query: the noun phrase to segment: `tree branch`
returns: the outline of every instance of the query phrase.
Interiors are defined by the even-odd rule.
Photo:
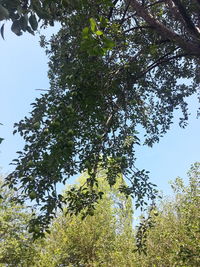
[[[110,20],[112,16],[113,11],[115,6],[119,0],[115,0],[113,3],[113,6],[111,7],[107,18],[109,19],[107,20]]]
[[[121,26],[125,20],[125,17],[127,12],[130,5],[130,0],[128,0],[127,4],[126,2],[126,7],[121,20],[120,23]]]
[[[194,55],[194,54],[199,57],[200,57],[200,46],[197,44],[191,41],[186,40],[181,36],[174,32],[159,21],[155,18],[142,6],[141,6],[137,0],[131,0],[131,4],[133,8],[137,13],[137,15],[144,19],[148,24],[154,28],[154,30],[164,38],[169,39],[179,45],[179,47],[186,51],[188,53]]]
[[[145,75],[146,74],[153,69],[157,67],[161,64],[166,63],[172,60],[187,56],[189,55],[186,53],[182,53],[174,56],[168,57],[171,53],[171,52],[161,57],[150,65],[142,72],[140,74],[136,79],[138,79]]]
[[[198,37],[200,36],[200,32],[198,30],[195,26],[192,20],[184,6],[181,2],[180,0],[172,0],[173,4],[174,3],[178,10],[182,18],[185,23],[187,28],[188,28],[189,32],[191,32],[197,36]]]
[[[148,26],[141,26],[133,27],[129,29],[124,31],[124,33],[125,33],[136,30],[145,29],[153,29],[153,27],[151,26],[146,25]]]

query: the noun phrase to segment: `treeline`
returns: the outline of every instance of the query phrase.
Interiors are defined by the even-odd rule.
[[[1,187],[0,214],[0,266],[27,267],[33,267],[96,266],[110,266],[114,267],[139,266],[185,266],[189,267],[200,266],[200,163],[195,163],[188,172],[189,182],[186,186],[182,179],[178,178],[171,184],[173,191],[173,196],[169,197],[163,197],[154,207],[150,207],[145,217],[141,217],[139,227],[133,228],[133,209],[131,199],[127,198],[116,189],[124,183],[123,178],[119,176],[118,183],[112,188],[104,181],[105,171],[101,170],[98,171],[98,177],[100,182],[97,191],[104,191],[102,198],[97,205],[94,214],[83,219],[84,213],[72,216],[68,211],[67,206],[57,216],[53,221],[48,232],[45,237],[34,241],[30,230],[27,225],[32,215],[28,208],[13,201],[16,194],[5,187]],[[87,179],[87,175],[82,175],[77,183],[77,188],[81,186]]]

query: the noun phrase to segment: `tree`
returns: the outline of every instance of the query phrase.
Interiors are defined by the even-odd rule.
[[[26,143],[24,149],[16,160],[16,170],[8,176],[7,181],[11,187],[21,186],[23,198],[29,197],[34,190],[34,198],[41,208],[41,217],[38,219],[46,225],[57,207],[61,207],[64,199],[56,193],[56,184],[64,182],[73,175],[88,170],[90,177],[87,184],[87,202],[83,198],[82,204],[84,209],[86,203],[91,207],[99,197],[92,188],[94,184],[98,182],[96,178],[96,171],[99,164],[107,170],[107,178],[111,186],[116,183],[116,173],[121,173],[129,180],[129,184],[119,189],[124,192],[135,197],[137,207],[145,202],[144,196],[153,201],[155,197],[155,192],[153,186],[149,181],[146,173],[135,168],[135,157],[134,153],[136,146],[143,143],[151,146],[161,138],[170,128],[173,118],[174,110],[180,108],[184,116],[179,121],[182,127],[186,127],[188,116],[186,98],[197,92],[199,84],[199,32],[198,27],[199,19],[197,11],[200,6],[199,1],[113,1],[108,0],[100,1],[87,0],[81,1],[65,1],[67,5],[61,7],[62,13],[58,20],[62,25],[61,30],[48,41],[43,36],[40,43],[46,50],[49,60],[49,76],[51,85],[50,90],[35,101],[31,115],[15,125],[17,130],[23,137]],[[68,195],[68,201],[71,203],[85,196],[79,189],[75,194]],[[139,141],[138,128],[144,135]],[[80,210],[78,203],[72,207]]]
[[[28,222],[30,219],[30,213],[28,213],[24,206],[17,204],[13,200],[16,194],[8,189],[9,188],[2,187],[3,183],[3,180],[1,176],[0,181],[0,196],[1,194],[0,203],[0,267],[8,266],[12,267],[19,266],[27,267],[31,264],[35,251],[32,245],[32,234],[28,233]]]
[[[189,186],[184,185],[182,178],[177,178],[172,184],[172,188],[174,192],[174,199],[164,199],[157,211],[158,212],[153,211],[152,217],[154,217],[154,227],[150,228],[147,235],[147,254],[140,256],[139,266],[158,266],[189,266],[187,267],[199,266],[200,260],[200,246],[199,242],[200,234],[200,214],[199,210],[200,198],[200,163],[195,163],[191,168],[188,174],[189,176]]]
[[[37,247],[38,254],[37,255],[36,266],[42,267],[53,266],[134,266],[132,263],[134,259],[134,238],[132,228],[132,207],[131,198],[127,199],[124,195],[119,193],[116,186],[112,188],[104,181],[105,171],[98,169],[99,186],[97,190],[105,192],[97,206],[93,216],[89,216],[83,220],[81,218],[82,214],[75,216],[66,215],[66,207],[61,214],[53,220],[50,234],[47,234],[45,238],[41,241]],[[83,185],[89,177],[87,174],[83,174],[78,183],[77,188]],[[121,177],[118,181],[119,184],[123,184]]]
[[[194,0],[190,1],[186,0],[150,1],[126,0],[122,1],[116,0],[112,2],[111,0],[103,0],[96,2],[96,5],[100,4],[97,11],[102,12],[105,6],[109,12],[106,17],[111,21],[115,15],[119,15],[118,22],[120,22],[120,27],[127,20],[131,19],[136,21],[129,21],[129,29],[125,30],[134,34],[134,31],[147,30],[151,29],[167,42],[173,42],[190,55],[196,55],[198,58],[200,54],[199,41],[199,36],[200,32],[199,27],[199,16],[200,4],[198,0]],[[74,11],[74,9],[81,9],[87,7],[96,9],[95,3],[94,1],[83,1],[80,3],[77,1],[66,0],[60,1],[47,0],[43,1],[39,0],[1,0],[0,9],[0,20],[10,19],[14,22],[11,28],[16,35],[21,35],[23,30],[32,33],[37,29],[38,19],[43,20],[45,25],[49,24],[51,25],[55,21],[59,21],[63,22],[63,15]],[[119,10],[118,14],[115,10]]]

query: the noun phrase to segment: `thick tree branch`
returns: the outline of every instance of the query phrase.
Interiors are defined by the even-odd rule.
[[[137,13],[137,15],[144,19],[148,24],[154,28],[154,30],[164,38],[170,39],[171,41],[176,43],[177,45],[188,53],[194,55],[194,54],[199,57],[200,57],[200,45],[195,43],[191,41],[186,40],[181,36],[174,32],[159,21],[155,18],[142,6],[141,6],[139,2],[135,0],[131,0],[131,5],[133,8]]]
[[[178,10],[182,18],[185,23],[187,28],[188,28],[189,32],[191,32],[197,36],[199,37],[200,36],[200,32],[198,30],[195,26],[191,18],[183,4],[182,4],[180,0],[172,0],[173,4],[174,3]]]

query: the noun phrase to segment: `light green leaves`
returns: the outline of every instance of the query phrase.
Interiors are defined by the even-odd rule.
[[[104,27],[104,31],[106,26],[108,26],[108,21],[105,19],[103,19],[102,16],[98,22],[93,18],[88,19],[90,23],[90,27],[85,27],[82,31],[82,38],[81,49],[85,51],[91,56],[102,56],[104,55],[115,46],[115,42],[113,41],[108,37],[106,35],[103,30]]]
[[[90,18],[89,20],[90,22],[90,27],[92,32],[95,33],[97,28],[97,26],[96,22],[94,18]]]
[[[97,24],[95,19],[93,18],[91,18],[89,19],[90,23],[90,28],[92,32],[93,33],[100,36],[101,35],[103,35],[103,31],[99,30],[99,28]],[[100,24],[99,26],[101,26]]]
[[[88,39],[89,37],[89,29],[90,28],[86,27],[82,30],[82,33],[83,39]]]
[[[103,32],[99,30],[98,30],[94,33],[97,33],[95,34],[99,36],[103,35]]]

